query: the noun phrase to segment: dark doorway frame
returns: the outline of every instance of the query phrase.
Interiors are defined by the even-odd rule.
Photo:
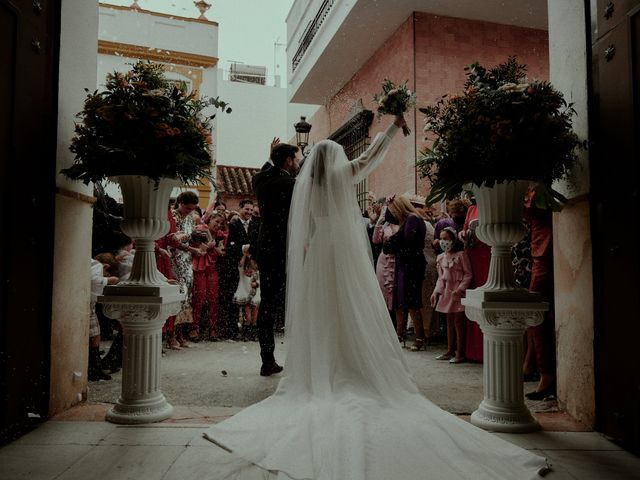
[[[24,0],[0,0],[0,143],[0,221],[3,233],[0,237],[0,363],[0,443],[11,441],[47,417],[50,392],[51,330],[56,178],[56,162],[61,0],[40,1]]]

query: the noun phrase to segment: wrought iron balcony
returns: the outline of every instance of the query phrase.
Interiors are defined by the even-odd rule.
[[[301,38],[299,46],[292,60],[292,72],[296,70],[302,59],[302,58],[309,47],[318,31],[323,23],[336,0],[324,0],[316,15],[306,28]]]

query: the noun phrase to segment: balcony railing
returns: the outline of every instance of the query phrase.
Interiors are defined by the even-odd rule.
[[[296,70],[304,55],[335,2],[337,0],[324,0],[314,19],[309,24],[302,35],[299,46],[292,60],[292,72]]]

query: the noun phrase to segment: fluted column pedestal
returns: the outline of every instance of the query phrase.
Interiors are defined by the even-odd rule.
[[[540,301],[538,294],[530,294],[525,291],[508,293],[512,300],[519,294],[519,301],[488,301],[481,289],[467,290],[467,298],[462,300],[467,318],[478,323],[484,335],[483,374],[484,398],[478,408],[471,416],[471,423],[486,430],[510,433],[522,433],[535,431],[541,428],[524,403],[522,364],[523,366],[523,338],[526,328],[541,324],[549,304]],[[490,292],[487,297],[492,297]]]
[[[185,295],[177,285],[169,284],[166,278],[157,270],[154,240],[166,234],[170,228],[167,216],[168,200],[173,187],[179,183],[174,179],[161,178],[156,181],[144,176],[134,175],[123,175],[116,178],[121,187],[124,204],[124,217],[121,225],[122,231],[134,239],[136,251],[129,279],[104,288],[104,294],[97,299],[103,306],[104,313],[110,318],[119,320],[123,329],[123,360],[121,396],[115,406],[106,414],[106,421],[122,424],[136,424],[157,422],[169,418],[174,410],[160,390],[160,364],[162,348],[162,326],[168,317],[179,313]]]
[[[123,350],[122,388],[120,398],[112,409],[106,414],[106,420],[118,424],[138,424],[158,422],[171,417],[174,409],[167,401],[160,389],[160,364],[162,348],[162,327],[166,319],[180,311],[183,296],[178,286],[168,285],[162,288],[162,296],[142,295],[134,295],[136,287],[128,287],[133,290],[126,295],[127,287],[114,287],[117,291],[111,292],[105,287],[105,295],[98,299],[103,304],[104,312],[109,318],[119,320],[122,326],[124,339]],[[145,293],[149,293],[150,287],[145,287]]]
[[[529,186],[529,181],[518,180],[494,184],[490,187],[471,185],[478,207],[478,224],[476,231],[478,238],[491,247],[491,260],[486,284],[478,288],[467,290],[466,297],[462,300],[467,318],[478,323],[484,335],[484,380],[484,399],[471,417],[471,423],[486,430],[513,433],[534,431],[540,428],[524,403],[523,380],[523,339],[526,328],[541,324],[549,303],[542,302],[539,294],[530,293],[516,284],[511,263],[511,248],[525,233],[522,218],[524,196]]]

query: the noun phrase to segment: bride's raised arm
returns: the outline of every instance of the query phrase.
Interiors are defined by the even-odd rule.
[[[378,133],[371,144],[363,154],[349,163],[350,168],[353,178],[354,183],[357,183],[369,175],[383,160],[389,148],[392,138],[402,126],[407,124],[402,116],[396,116],[394,122],[383,132]]]

